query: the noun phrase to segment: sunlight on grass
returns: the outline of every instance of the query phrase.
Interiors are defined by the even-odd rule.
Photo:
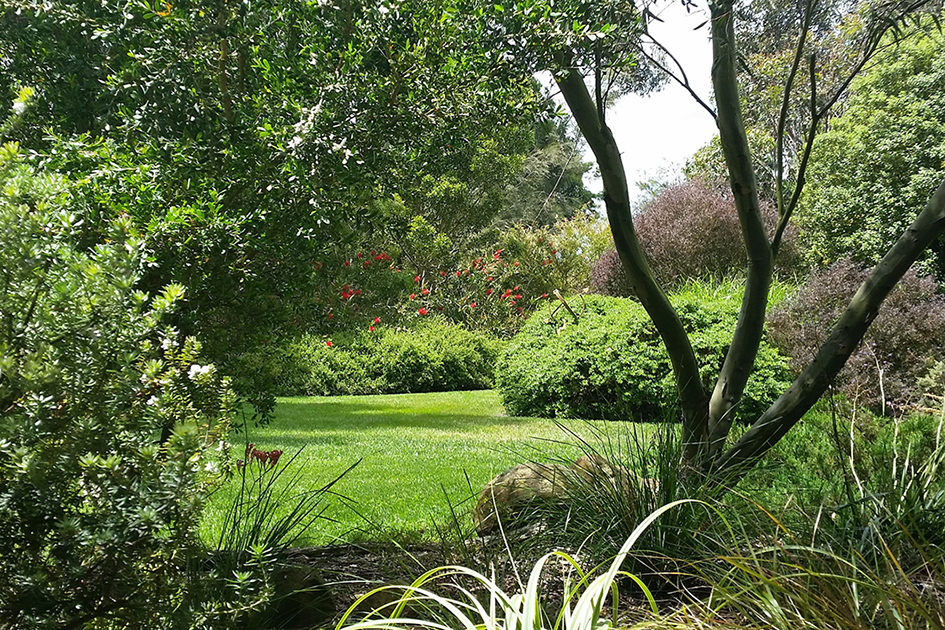
[[[436,539],[436,525],[450,521],[450,502],[462,519],[463,528],[472,530],[469,514],[476,495],[488,480],[513,465],[531,460],[547,461],[559,457],[577,458],[581,451],[553,420],[505,416],[497,392],[478,391],[401,395],[294,398],[280,399],[273,424],[263,428],[250,428],[248,440],[264,450],[279,449],[290,455],[305,447],[293,465],[305,470],[299,490],[321,488],[358,460],[362,461],[332,489],[341,496],[326,506],[325,517],[299,542],[314,545],[354,539]],[[216,494],[207,512],[202,534],[210,541],[215,541],[227,508],[237,489],[234,482]],[[589,435],[592,426],[599,430],[615,430],[620,423],[588,423],[576,420],[563,423],[578,435]],[[242,436],[233,436],[234,454],[240,456]]]

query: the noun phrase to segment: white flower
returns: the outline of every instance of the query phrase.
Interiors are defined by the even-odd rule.
[[[157,404],[158,400],[157,396],[152,396],[148,399],[146,404],[150,406],[153,406]]]
[[[18,116],[23,114],[26,110],[27,106],[26,102],[22,101],[15,101],[12,107],[14,115]]]
[[[166,338],[161,342],[162,349],[166,351],[170,349],[178,346],[178,342],[174,339],[170,338]]]
[[[217,473],[219,469],[218,463],[212,460],[207,462],[204,466],[204,471],[213,474]]]
[[[204,374],[207,374],[211,371],[212,367],[211,365],[202,366],[198,364],[193,364],[189,367],[188,376],[191,380],[195,380]]]

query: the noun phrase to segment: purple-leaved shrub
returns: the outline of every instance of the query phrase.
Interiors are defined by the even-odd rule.
[[[655,277],[668,288],[678,286],[687,280],[698,278],[721,278],[742,272],[746,266],[747,258],[736,209],[730,193],[696,180],[690,180],[667,188],[633,219],[636,231]],[[629,280],[614,251],[603,256],[592,271],[592,286],[596,293],[623,297],[632,293]],[[789,272],[795,270],[801,260],[794,227],[789,226],[785,233],[777,261],[777,269]],[[762,213],[769,239],[777,224],[777,214],[772,204],[762,201]]]
[[[862,341],[836,379],[835,386],[851,400],[877,412],[896,413],[902,410],[904,404],[919,395],[917,381],[927,373],[932,364],[945,358],[945,297],[937,294],[937,284],[932,277],[920,277],[910,270],[887,298]],[[798,372],[808,364],[852,296],[868,274],[868,270],[845,258],[814,274],[803,287],[768,316],[768,340],[791,359],[791,367]]]

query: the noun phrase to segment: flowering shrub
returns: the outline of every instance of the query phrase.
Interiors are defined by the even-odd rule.
[[[182,298],[184,289],[173,284],[154,297],[132,290],[144,259],[144,244],[123,218],[109,225],[106,241],[88,249],[79,246],[85,216],[71,206],[70,183],[55,174],[36,173],[19,160],[15,146],[0,147],[0,261],[6,280],[0,303],[4,326],[0,327],[0,546],[7,554],[0,568],[0,618],[10,627],[98,627],[100,620],[123,627],[177,626],[188,611],[189,568],[201,552],[195,531],[204,501],[225,473],[226,436],[234,402],[226,381],[200,362],[200,345],[162,323]]]
[[[578,321],[562,310],[553,316],[534,316],[509,344],[497,367],[497,388],[510,415],[592,418],[615,420],[663,420],[672,415],[677,403],[676,387],[669,358],[652,322],[639,304],[630,300],[600,296],[588,296],[582,300],[569,300]],[[689,332],[707,386],[711,386],[724,357],[738,312],[740,296],[692,292],[670,296]],[[752,420],[789,385],[789,372],[786,360],[767,344],[762,343],[752,375],[736,413],[738,419]]]
[[[930,277],[920,277],[910,270],[886,299],[860,345],[853,353],[834,384],[851,400],[865,405],[877,412],[900,411],[905,403],[919,396],[918,382],[936,361],[945,360],[945,298],[938,294],[937,283]],[[839,261],[822,271],[813,274],[794,296],[772,312],[768,319],[771,342],[790,358],[792,367],[799,371],[808,364],[828,334],[831,326],[868,274],[866,269],[847,259]]]

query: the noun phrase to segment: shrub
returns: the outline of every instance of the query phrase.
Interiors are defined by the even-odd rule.
[[[69,181],[55,174],[35,172],[20,161],[15,145],[0,147],[0,263],[5,280],[0,302],[0,430],[0,547],[6,555],[0,567],[0,617],[9,628],[90,627],[103,618],[116,627],[172,626],[187,614],[186,595],[191,585],[190,563],[200,552],[195,530],[202,506],[222,473],[213,447],[227,431],[233,402],[226,379],[220,379],[212,366],[199,364],[199,344],[161,325],[183,295],[183,289],[174,284],[152,298],[133,289],[145,259],[144,244],[124,218],[107,225],[105,241],[89,249],[80,246],[87,217],[73,207]]]
[[[493,386],[495,365],[504,343],[487,333],[470,331],[441,317],[432,315],[427,319],[416,320],[410,328],[388,328],[379,324],[372,330],[338,334],[330,338],[308,334],[267,345],[240,358],[241,369],[264,373],[277,395],[354,395],[486,389]]]
[[[614,297],[631,297],[633,293],[633,288],[628,275],[616,250],[612,249],[607,251],[593,267],[591,273],[591,287],[594,293]]]
[[[945,298],[937,294],[937,285],[931,277],[920,277],[910,270],[887,298],[858,348],[837,377],[835,386],[851,400],[865,405],[877,412],[900,410],[907,401],[918,396],[917,383],[935,362],[945,358]],[[797,372],[807,365],[825,339],[830,328],[868,273],[866,269],[848,260],[842,260],[811,276],[808,282],[791,298],[770,314],[768,324],[772,343],[791,359],[791,365]]]
[[[700,182],[691,180],[667,188],[635,217],[635,227],[642,246],[654,274],[658,280],[670,286],[676,286],[687,279],[704,278],[721,278],[741,274],[746,266],[747,256],[734,203],[729,195]],[[606,295],[621,295],[629,283],[618,259],[612,254],[603,258],[594,268],[595,290]],[[779,270],[790,272],[797,268],[800,260],[794,229],[788,228],[777,261]],[[762,206],[764,220],[769,234],[773,233],[777,220],[776,212],[769,203]]]
[[[663,420],[676,406],[676,388],[669,358],[653,324],[641,306],[630,300],[598,296],[588,296],[579,300],[571,299],[571,305],[577,316],[576,323],[567,313],[559,312],[553,317],[534,316],[510,343],[497,368],[497,386],[510,415],[597,418],[616,420]],[[723,360],[738,311],[740,298],[737,292],[689,291],[671,297],[690,336],[708,387],[717,372]],[[738,418],[753,419],[788,386],[789,371],[785,359],[763,341],[756,361],[755,370],[736,413]]]

